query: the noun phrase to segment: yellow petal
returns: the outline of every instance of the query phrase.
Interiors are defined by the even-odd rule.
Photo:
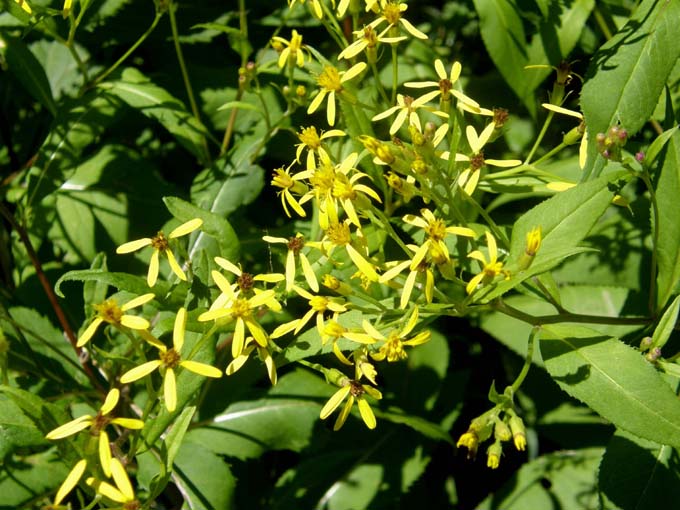
[[[354,396],[350,395],[347,401],[338,416],[334,425],[333,430],[336,431],[342,427],[346,420],[350,412],[355,400]]]
[[[77,433],[89,427],[92,423],[93,417],[89,415],[84,415],[56,428],[48,433],[45,437],[49,440],[54,440],[63,438]]]
[[[320,413],[320,418],[324,419],[334,412],[335,410],[346,397],[350,391],[350,386],[348,385],[341,388],[335,393],[331,397],[327,402],[322,409]]]
[[[143,330],[148,329],[150,325],[148,321],[140,317],[129,315],[123,315],[121,318],[121,325],[134,330]]]
[[[93,477],[92,479],[88,479],[88,484],[94,486],[97,493],[113,501],[120,503],[126,503],[127,500],[120,490],[110,484],[102,481],[96,482]]]
[[[111,470],[115,484],[125,498],[125,501],[131,501],[135,499],[134,491],[124,468],[120,461],[116,458],[113,458],[111,464]]]
[[[152,360],[136,367],[123,374],[120,379],[121,383],[126,384],[137,380],[147,375],[157,368],[161,365],[161,360]]]
[[[166,407],[169,412],[174,412],[176,408],[177,404],[176,385],[176,380],[174,371],[169,367],[166,371],[164,379],[164,393],[165,403]]]
[[[118,389],[114,388],[115,389],[110,390],[105,399],[105,401],[100,410],[102,415],[106,415],[112,411],[115,407],[119,401],[120,393]]]
[[[83,333],[78,340],[76,346],[81,347],[87,343],[92,337],[101,323],[103,322],[103,319],[99,317],[96,317]]]
[[[143,429],[145,422],[141,420],[132,418],[123,418],[119,417],[111,420],[111,423],[116,424],[128,429],[137,430]]]
[[[254,349],[254,346],[250,346],[245,348],[241,354],[232,360],[232,362],[227,366],[226,371],[226,375],[232,375],[242,367],[248,359],[250,355]]]
[[[147,293],[131,300],[127,302],[121,306],[121,310],[124,312],[129,310],[140,306],[147,303],[155,298],[155,293]]]
[[[173,343],[174,349],[178,352],[180,352],[182,348],[184,343],[186,323],[187,317],[187,313],[185,307],[181,307],[178,311],[175,319],[173,333]]]
[[[198,362],[188,360],[186,361],[181,361],[179,365],[194,373],[208,377],[217,378],[221,377],[222,371],[213,366],[206,364]]]
[[[147,277],[147,283],[149,287],[153,287],[156,283],[159,271],[159,250],[154,250],[150,259],[148,272]]]
[[[187,279],[186,275],[176,260],[172,251],[168,249],[165,253],[168,259],[169,264],[172,270],[175,274],[179,278],[183,281],[186,281]]]
[[[108,434],[102,430],[99,435],[99,451],[100,463],[103,471],[106,476],[109,477],[111,476],[111,459],[112,459],[110,447]]]
[[[377,425],[375,416],[367,401],[363,398],[359,398],[357,402],[359,408],[360,414],[364,422],[369,429],[374,429]]]
[[[300,260],[303,271],[304,276],[310,288],[315,292],[319,292],[319,286],[318,281],[309,261],[307,257],[302,253],[299,254]]]
[[[259,349],[260,356],[265,358],[264,360],[269,378],[272,385],[276,385],[277,381],[277,374],[275,365],[272,357],[269,352],[265,349]]]
[[[219,266],[237,276],[241,276],[242,272],[240,268],[228,260],[221,257],[215,257],[214,260]]]
[[[87,461],[81,458],[75,465],[59,488],[55,497],[53,506],[58,506],[62,501],[78,483],[84,473],[87,466]]]
[[[124,254],[136,251],[144,247],[148,246],[152,244],[152,240],[149,238],[144,238],[136,240],[125,243],[117,248],[116,251],[117,254]]]
[[[188,234],[199,228],[203,224],[203,220],[199,218],[195,218],[179,226],[172,231],[167,237],[171,239],[183,236]]]

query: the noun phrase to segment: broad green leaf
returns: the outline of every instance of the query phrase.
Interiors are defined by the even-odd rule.
[[[109,285],[105,282],[98,280],[89,280],[84,282],[83,287],[83,301],[85,305],[85,315],[87,316],[90,311],[89,307],[94,303],[101,303],[106,299]],[[106,253],[98,253],[93,260],[89,270],[108,272]]]
[[[26,417],[31,420],[38,430],[45,434],[60,425],[69,421],[68,415],[59,407],[44,400],[40,397],[30,392],[17,388],[4,385],[0,385],[0,393],[4,393],[17,406],[22,410]]]
[[[632,135],[642,127],[653,113],[670,73],[680,56],[680,47],[677,43],[677,21],[680,17],[680,3],[672,1],[643,0],[637,8],[627,24],[612,38],[602,46],[591,63],[581,95],[581,103],[588,131],[589,150],[586,174],[596,164],[597,156],[596,135],[607,131],[609,127],[618,123]]]
[[[69,473],[67,467],[63,464],[63,460],[53,448],[45,452],[21,457],[17,456],[10,456],[3,462],[3,468],[0,472],[0,494],[2,494],[1,503],[3,509],[35,508],[34,504],[37,500],[47,496],[49,492],[57,488]]]
[[[27,362],[32,364],[31,368],[47,380],[60,385],[64,390],[77,382],[82,385],[89,386],[89,381],[72,347],[61,330],[57,329],[49,320],[34,309],[22,307],[13,307],[8,310],[12,321],[7,326],[3,325],[4,319],[0,319],[0,325],[10,338],[14,337],[12,351]]]
[[[192,237],[188,250],[190,259],[195,263],[195,257],[205,251],[212,255],[211,259],[218,255],[232,261],[238,260],[240,250],[238,237],[227,219],[221,215],[198,207],[177,197],[164,197],[164,201],[172,215],[183,222],[196,218],[200,218],[204,221],[196,235]]]
[[[297,370],[281,378],[275,387],[271,388],[263,399],[235,403],[213,418],[208,426],[193,429],[187,433],[187,441],[198,443],[217,453],[241,459],[256,458],[266,451],[286,449],[299,452],[309,444],[314,427],[319,421],[319,412],[324,401],[334,392],[334,388],[317,376],[303,370]]]
[[[41,148],[34,166],[30,171],[27,192],[29,203],[36,208],[44,197],[58,188],[67,180],[80,163],[83,151],[99,137],[112,122],[121,103],[118,98],[101,91],[87,93],[78,99],[66,101],[60,108],[49,136]]]
[[[207,150],[205,139],[207,132],[206,128],[186,110],[184,104],[161,87],[155,84],[135,68],[126,68],[122,73],[121,79],[102,83],[99,87],[118,97],[133,108],[137,109],[144,115],[156,120],[162,125],[188,150],[199,160],[203,162],[207,161]]]
[[[667,342],[675,327],[680,309],[680,296],[676,296],[674,300],[664,313],[656,327],[652,336],[652,347],[662,348]]]
[[[42,65],[49,81],[50,87],[56,101],[66,95],[76,95],[78,88],[82,83],[82,75],[72,54],[65,45],[57,41],[41,39],[31,44],[31,50]],[[83,60],[86,62],[89,56],[87,51],[81,46],[75,43],[75,49]]]
[[[30,94],[54,116],[57,116],[57,106],[54,100],[47,76],[43,67],[23,41],[7,36],[0,36],[0,43],[4,48],[4,57],[9,69],[21,83]]]
[[[178,487],[188,508],[192,510],[228,510],[234,508],[233,501],[234,492],[236,487],[236,481],[229,467],[222,458],[213,453],[200,444],[184,441],[181,446],[175,460],[175,468],[173,480]]]
[[[603,509],[641,510],[673,507],[680,498],[680,478],[677,468],[677,452],[672,447],[648,441],[622,431],[617,431],[608,444],[599,469],[599,488],[604,498]]]
[[[18,405],[4,396],[0,396],[0,457],[4,459],[17,448],[39,445],[43,445],[47,442],[44,437],[44,433],[24,414]]]
[[[55,293],[60,297],[65,297],[61,289],[62,282],[73,281],[96,281],[106,283],[120,290],[124,290],[134,294],[140,295],[153,292],[158,296],[163,296],[167,294],[170,289],[170,285],[166,282],[158,281],[153,288],[149,288],[145,278],[124,273],[118,272],[109,272],[102,270],[89,270],[75,270],[66,272],[59,278],[55,284]]]
[[[597,467],[603,452],[603,448],[587,448],[578,450],[561,451],[541,456],[522,466],[517,472],[502,488],[486,498],[477,508],[481,510],[522,510],[531,509],[592,510],[599,508],[597,485]]]
[[[655,139],[649,147],[645,154],[645,165],[651,168],[659,154],[666,145],[671,138],[678,130],[680,126],[677,125],[665,131]]]
[[[547,325],[542,327],[540,342],[541,353],[548,372],[564,391],[583,402],[619,428],[660,444],[680,445],[680,403],[668,385],[639,352],[617,339],[584,327],[564,325]]]
[[[680,209],[677,202],[680,191],[680,132],[676,132],[669,141],[656,188],[656,197],[659,214],[657,238],[658,242],[657,306],[658,309],[662,309],[675,292],[680,278],[680,235]]]
[[[438,425],[418,416],[405,414],[404,412],[397,409],[389,409],[385,412],[378,409],[374,409],[374,413],[377,418],[386,420],[391,422],[405,425],[428,438],[449,443],[453,446],[453,441],[449,433]]]

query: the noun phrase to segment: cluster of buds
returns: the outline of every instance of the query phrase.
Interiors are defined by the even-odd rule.
[[[467,431],[461,435],[457,443],[457,447],[465,447],[468,451],[468,458],[474,458],[480,444],[492,438],[493,442],[487,449],[487,467],[494,469],[498,468],[503,448],[503,443],[512,440],[516,449],[523,452],[526,448],[526,429],[522,419],[511,408],[501,411],[498,407],[494,408],[473,419]]]
[[[645,352],[645,359],[651,363],[655,363],[661,356],[662,352],[660,347],[655,345],[652,337],[647,336],[642,339],[639,347],[641,352]]]
[[[626,130],[618,125],[611,126],[605,135],[605,133],[598,133],[596,137],[597,149],[600,154],[607,159],[617,161],[621,161],[621,149],[626,143],[628,138],[628,134]]]

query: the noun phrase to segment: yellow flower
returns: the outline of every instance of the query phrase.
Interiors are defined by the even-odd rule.
[[[427,101],[423,101],[422,98],[416,99],[409,96],[405,96],[401,94],[397,94],[397,105],[390,108],[372,117],[372,121],[382,120],[396,112],[398,112],[389,130],[390,135],[394,135],[403,125],[407,118],[409,119],[409,124],[414,124],[420,128],[420,120],[416,112],[417,108],[424,108]],[[425,108],[431,111],[431,108]]]
[[[325,345],[330,338],[333,342],[332,348],[335,355],[341,362],[347,365],[351,365],[352,364],[342,352],[338,344],[338,340],[342,338],[346,338],[352,341],[362,344],[373,344],[376,340],[366,333],[351,330],[343,326],[337,322],[336,318],[330,320],[325,323],[322,335],[322,345]]]
[[[307,111],[308,115],[314,113],[319,107],[327,95],[327,121],[332,127],[335,123],[336,111],[335,96],[344,92],[343,84],[362,73],[367,66],[364,62],[356,64],[346,71],[338,71],[338,69],[329,65],[325,66],[322,72],[317,76],[317,83],[321,88],[317,95],[310,104]]]
[[[165,405],[169,412],[175,411],[177,402],[175,369],[181,367],[200,375],[216,378],[221,377],[221,371],[213,366],[191,360],[182,360],[181,353],[184,342],[186,323],[186,309],[180,308],[175,319],[173,331],[173,347],[169,349],[161,342],[150,334],[144,335],[145,340],[150,343],[160,351],[159,359],[146,362],[126,372],[120,379],[121,383],[126,384],[137,380],[149,374],[159,368],[163,373],[163,382]]]
[[[418,249],[411,260],[410,267],[411,271],[415,270],[428,253],[437,250],[436,253],[442,255],[447,261],[449,258],[449,253],[448,248],[444,242],[447,234],[454,234],[458,236],[475,237],[474,231],[468,228],[451,226],[447,227],[443,220],[435,217],[433,213],[427,209],[421,209],[421,217],[409,214],[402,217],[403,221],[411,225],[424,229],[427,237],[423,243]]]
[[[274,170],[274,176],[271,182],[271,185],[281,189],[277,193],[281,198],[282,205],[287,216],[291,217],[288,207],[289,204],[297,214],[302,217],[307,216],[301,205],[312,197],[304,195],[300,201],[298,201],[293,194],[303,195],[308,191],[307,185],[299,181],[305,179],[298,174],[294,175],[289,174],[292,164],[284,170],[283,167]]]
[[[147,282],[150,287],[154,286],[157,280],[159,269],[159,259],[160,253],[165,254],[172,270],[181,280],[186,281],[186,276],[184,272],[177,262],[169,245],[169,240],[186,235],[199,228],[202,224],[204,220],[197,218],[189,221],[177,227],[166,237],[164,233],[160,231],[152,238],[143,238],[123,244],[116,249],[116,253],[121,254],[131,253],[147,246],[152,246],[154,250],[151,257],[147,277]]]
[[[467,448],[468,452],[468,458],[471,458],[475,456],[479,443],[479,438],[474,430],[471,429],[461,435],[456,445],[458,448],[463,447]]]
[[[310,0],[311,8],[314,15],[319,19],[323,19],[323,13],[321,4],[319,0]],[[292,9],[296,3],[298,1],[302,4],[304,4],[306,0],[288,0],[289,9]]]
[[[68,17],[72,7],[72,0],[65,0],[63,5],[62,14],[64,18]]]
[[[400,300],[400,308],[405,309],[409,303],[410,297],[415,286],[418,277],[424,278],[424,286],[421,282],[427,303],[431,303],[433,298],[434,284],[434,275],[431,264],[426,257],[413,269],[409,269],[409,274],[403,284]],[[400,273],[411,266],[412,260],[396,261],[388,263],[389,269],[379,276],[379,283],[388,283],[395,279]],[[416,246],[410,244],[406,246],[415,253],[420,249]],[[389,285],[394,287],[394,284]]]
[[[581,140],[579,148],[579,166],[582,170],[585,166],[587,157],[587,141],[588,137],[583,115],[581,113],[558,106],[547,103],[543,103],[542,106],[550,111],[570,116],[579,119],[581,122],[579,129],[581,133]]]
[[[307,153],[306,166],[307,170],[312,170],[316,168],[315,155],[324,156],[329,159],[328,154],[322,146],[322,142],[327,139],[332,137],[345,136],[345,132],[338,129],[334,129],[324,132],[320,136],[314,126],[302,128],[300,132],[296,134],[301,143],[296,145],[296,160],[299,164],[303,149],[307,148]]]
[[[491,283],[499,274],[505,274],[506,278],[509,278],[509,273],[503,269],[503,263],[497,260],[498,254],[496,241],[490,231],[485,232],[488,247],[489,259],[487,260],[485,255],[481,251],[475,250],[467,256],[479,261],[482,265],[482,269],[480,273],[473,277],[467,285],[466,290],[469,295],[474,291],[480,283]]]
[[[277,243],[286,244],[288,249],[286,260],[285,269],[286,291],[290,290],[294,287],[296,272],[296,257],[299,259],[303,274],[308,285],[315,292],[319,292],[319,286],[317,278],[307,257],[302,251],[305,245],[305,240],[303,235],[299,233],[289,239],[270,236],[263,236],[263,240],[269,243]]]
[[[344,248],[348,255],[359,271],[360,271],[371,281],[378,281],[378,276],[375,266],[368,261],[352,244],[352,238],[349,226],[349,220],[347,219],[343,222],[329,225],[321,242],[322,250],[330,257],[333,251],[337,247]],[[361,235],[360,229],[357,234]]]
[[[502,446],[500,441],[496,441],[489,446],[487,450],[487,467],[492,469],[496,469],[499,467],[501,454],[502,454]]]
[[[49,432],[46,436],[47,439],[52,440],[61,439],[77,433],[87,428],[90,428],[90,432],[93,436],[98,438],[99,454],[101,466],[106,476],[111,476],[111,454],[109,437],[105,429],[110,424],[118,425],[125,428],[137,430],[144,428],[144,421],[130,418],[115,418],[109,415],[119,401],[120,393],[118,389],[112,389],[108,393],[102,406],[99,411],[95,416],[89,415],[83,415]],[[78,478],[82,475],[82,471]]]
[[[369,56],[368,58],[369,62],[375,62],[378,43],[393,44],[407,39],[407,36],[391,37],[386,37],[385,34],[390,31],[391,27],[388,27],[379,34],[375,31],[374,27],[369,25],[360,30],[352,32],[358,38],[349,45],[338,55],[338,59],[351,59],[355,57],[365,49]]]
[[[296,65],[299,67],[304,67],[304,46],[302,43],[302,36],[293,28],[290,41],[278,36],[271,38],[285,47],[281,52],[278,61],[278,66],[282,68],[287,65],[292,66]]]
[[[97,315],[79,338],[77,342],[77,347],[81,347],[87,343],[93,336],[100,324],[106,322],[117,327],[123,326],[135,330],[146,330],[149,326],[149,321],[139,317],[123,313],[131,309],[142,305],[154,299],[155,295],[152,293],[148,293],[129,301],[118,307],[117,301],[112,298],[98,304],[94,304],[93,307],[96,311]]]
[[[113,458],[111,464],[112,474],[115,486],[103,481],[98,480],[92,477],[88,478],[86,482],[89,486],[93,487],[96,493],[117,503],[121,503],[121,506],[115,507],[106,507],[112,510],[136,510],[141,509],[141,505],[137,500],[132,485],[122,464],[117,458]]]
[[[419,39],[427,39],[427,35],[415,28],[409,21],[402,17],[402,13],[406,11],[408,7],[406,3],[389,0],[380,0],[380,14],[382,15],[370,24],[373,28],[376,28],[385,22],[388,22],[388,28],[397,27],[400,25],[410,34]]]
[[[32,10],[30,6],[26,0],[15,0],[16,3],[28,14],[32,14]]]
[[[454,61],[448,75],[442,62],[440,59],[435,59],[435,70],[440,81],[407,82],[403,85],[410,88],[425,88],[436,87],[436,90],[427,93],[418,100],[424,104],[440,96],[441,100],[441,109],[446,113],[450,111],[451,95],[455,96],[459,101],[474,111],[476,109],[480,109],[479,104],[471,98],[454,88],[454,84],[458,81],[462,68],[460,62]]]
[[[372,324],[365,320],[362,325],[365,331],[375,339],[384,342],[377,352],[369,354],[375,361],[381,361],[385,359],[389,362],[395,362],[407,358],[407,354],[403,346],[415,346],[420,345],[430,340],[431,334],[429,330],[425,330],[410,338],[407,338],[416,325],[418,320],[418,308],[416,305],[405,327],[400,331],[396,329],[390,331],[387,337],[380,333]]]
[[[334,319],[337,319],[338,314],[347,311],[343,300],[339,298],[333,298],[324,296],[314,295],[297,286],[293,286],[293,290],[299,295],[307,300],[310,308],[303,317],[280,325],[272,333],[272,338],[279,338],[292,330],[296,336],[302,328],[310,321],[312,317],[316,314],[316,324],[319,334],[323,336],[325,327],[324,316],[326,312],[333,312]]]
[[[481,168],[486,165],[490,165],[500,167],[513,167],[521,164],[521,160],[507,160],[485,159],[482,149],[490,139],[496,125],[492,121],[479,136],[473,126],[468,125],[466,128],[466,135],[471,151],[471,156],[456,153],[455,160],[469,162],[470,166],[461,173],[458,180],[458,184],[462,187],[466,194],[472,195],[477,186],[480,176]],[[448,160],[448,152],[444,152],[441,157]]]
[[[267,333],[254,317],[254,312],[264,304],[270,308],[280,309],[280,304],[274,299],[275,293],[272,289],[259,292],[250,298],[246,298],[236,295],[229,283],[223,275],[216,271],[212,271],[213,279],[226,298],[223,306],[217,307],[201,314],[197,320],[206,321],[226,318],[231,321],[236,321],[234,335],[232,342],[232,357],[236,358],[243,352],[245,341],[245,329],[247,329],[261,347],[267,348],[269,339]]]
[[[365,397],[366,394],[377,400],[382,398],[381,392],[375,388],[369,385],[360,383],[360,379],[363,374],[357,365],[355,372],[355,379],[343,378],[340,382],[341,388],[329,399],[320,412],[320,418],[325,419],[335,411],[345,399],[347,399],[337,418],[333,428],[336,431],[340,429],[345,422],[356,400],[361,417],[364,422],[369,429],[374,429],[377,423],[374,414],[369,405]]]
[[[245,342],[245,346],[241,354],[234,358],[231,363],[226,367],[226,375],[232,375],[242,367],[249,358],[251,353],[256,350],[260,358],[264,363],[267,369],[268,376],[272,385],[276,385],[277,381],[277,375],[274,361],[268,348],[260,347],[253,337],[248,337]]]

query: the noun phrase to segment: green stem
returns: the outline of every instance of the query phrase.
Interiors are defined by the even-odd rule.
[[[499,240],[506,249],[508,249],[510,245],[510,241],[487,212],[480,206],[474,198],[470,196],[465,193],[461,193],[468,203],[472,205],[475,210],[482,216],[487,223],[494,236]]]
[[[650,266],[650,286],[648,304],[648,308],[651,315],[655,317],[656,301],[656,279],[658,252],[659,234],[659,211],[654,188],[646,168],[645,168],[642,173],[638,174],[643,181],[649,192],[653,211],[654,229],[652,254]],[[632,172],[635,173],[628,165],[624,165]]]
[[[554,111],[549,111],[545,121],[541,130],[529,154],[524,162],[524,165],[528,165],[530,162],[545,135],[554,115]]]
[[[392,105],[396,104],[396,98],[398,83],[398,54],[397,45],[391,45],[392,61],[392,81],[393,79],[392,87],[391,100],[390,104]]]
[[[156,12],[154,19],[151,25],[129,49],[111,66],[100,74],[91,82],[87,88],[90,88],[95,86],[106,78],[122,64],[150,35],[156,27],[162,16],[162,12]]]
[[[389,106],[391,103],[383,87],[380,79],[379,72],[375,63],[376,62],[371,62],[370,65],[375,80],[376,86],[381,97],[385,103],[386,106]]]
[[[527,375],[531,366],[532,362],[533,355],[535,342],[535,338],[540,330],[540,327],[534,327],[531,331],[528,341],[527,349],[527,353],[524,364],[520,373],[512,385],[512,394],[514,395],[520,387]]]
[[[559,152],[567,146],[564,142],[561,142],[560,144],[542,156],[532,164],[537,165],[546,160],[550,158]]]

